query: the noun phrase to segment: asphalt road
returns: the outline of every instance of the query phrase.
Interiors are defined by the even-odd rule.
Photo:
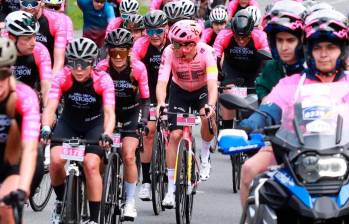
[[[192,223],[210,223],[225,224],[238,223],[241,213],[241,209],[239,201],[239,195],[233,193],[232,189],[231,172],[231,165],[228,157],[216,153],[211,156],[212,164],[211,177],[207,182],[201,183],[197,196],[195,198]],[[151,223],[168,224],[175,223],[175,210],[167,210],[158,216],[155,216],[152,210],[152,206],[150,202],[145,202],[137,200],[137,206],[138,216],[135,222],[142,224]],[[54,194],[53,194],[50,202],[44,211],[37,213],[33,212],[30,207],[25,209],[24,219],[24,223],[29,224],[48,224],[52,210]],[[334,0],[330,3],[337,9],[346,14],[349,12],[349,7],[348,0]],[[260,4],[262,10],[270,1],[262,0]],[[76,36],[81,35],[81,32],[76,32]]]

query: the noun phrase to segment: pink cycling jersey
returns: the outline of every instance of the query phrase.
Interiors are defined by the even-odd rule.
[[[67,36],[67,42],[71,42],[74,38],[74,32],[73,23],[70,17],[62,13],[61,15],[64,17],[66,26]]]
[[[92,70],[91,75],[93,81],[93,85],[94,91],[98,94],[102,96],[104,106],[114,106],[115,104],[114,86],[112,81],[109,75],[103,71]],[[49,94],[49,99],[60,100],[63,93],[69,90],[73,85],[74,80],[70,68],[64,67],[55,77],[52,83]]]
[[[136,60],[140,61],[144,58],[146,54],[150,43],[150,39],[148,35],[141,37],[135,41],[135,42],[132,48],[132,55],[134,60]]]
[[[172,71],[172,81],[185,90],[191,92],[198,90],[207,85],[207,80],[217,80],[218,72],[215,54],[214,49],[205,43],[199,42],[197,45],[197,53],[191,61],[187,61],[181,58],[175,58],[174,52],[172,48],[172,44],[166,47],[163,53],[160,66],[159,73],[158,81],[168,81]]]
[[[148,77],[147,74],[145,66],[143,70],[142,68],[139,63],[141,62],[137,61],[134,61],[134,59],[131,65],[133,78],[136,80],[137,80],[139,89],[140,98],[144,99],[148,99],[149,97]],[[98,63],[97,68],[103,71],[108,72],[109,66],[109,62],[106,58]]]
[[[207,44],[210,42],[213,34],[214,33],[213,28],[209,27],[209,28],[204,29],[202,33],[201,40],[203,42]]]
[[[44,45],[39,42],[36,42],[33,53],[34,59],[37,66],[39,72],[39,76],[41,81],[46,80],[50,80],[52,79],[52,75],[51,60],[50,55],[47,49]]]
[[[228,7],[228,19],[230,20],[235,14],[239,8],[239,0],[233,0],[229,2]],[[254,6],[259,7],[259,5],[257,1],[255,0],[250,0],[248,6]]]
[[[26,85],[21,83],[16,83],[16,113],[20,115],[22,119],[21,128],[21,137],[22,141],[29,140],[38,140],[40,132],[40,111],[39,102],[38,98],[36,94],[30,87]]]
[[[294,105],[295,101],[295,95],[299,86],[300,85],[305,85],[319,83],[321,81],[312,79],[306,78],[302,84],[302,75],[300,74],[296,74],[291,76],[287,76],[279,81],[279,82],[272,90],[265,100],[266,103],[274,103],[277,105],[284,111],[290,106]],[[339,88],[345,90],[345,92],[348,92],[349,86],[349,73],[345,73],[337,82],[344,82],[346,86],[346,88]],[[342,95],[337,91],[341,91],[339,90],[335,89],[332,91],[337,93],[332,95],[336,96],[334,95]],[[347,96],[346,102],[349,102],[349,98]]]
[[[232,30],[230,29],[225,29],[221,31],[220,31],[214,43],[213,48],[215,49],[216,57],[221,58],[224,51],[229,45],[234,34]],[[254,43],[256,50],[264,50],[268,52],[270,52],[266,33],[263,31],[258,29],[254,29],[251,34],[251,37]]]
[[[106,29],[106,38],[108,34],[109,33],[118,28],[121,28],[123,23],[123,19],[121,17],[117,17],[115,18],[108,23],[108,25]]]

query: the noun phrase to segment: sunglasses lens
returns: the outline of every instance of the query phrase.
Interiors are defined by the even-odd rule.
[[[147,29],[147,31],[146,31],[149,36],[152,36],[157,35],[157,36],[161,35],[164,31],[164,29]]]
[[[79,67],[84,70],[85,69],[92,64],[90,62],[79,59],[76,60],[68,60],[68,66],[74,69],[78,69]]]
[[[30,7],[34,8],[38,6],[40,4],[36,1],[22,1],[20,2],[22,6],[28,8],[26,7]]]
[[[127,20],[129,19],[130,15],[128,14],[121,14],[122,19]]]
[[[123,59],[124,58],[128,57],[129,53],[129,52],[128,50],[124,51],[119,51],[115,50],[113,51],[109,51],[109,56],[112,58],[117,58],[118,54],[119,56],[119,57]]]

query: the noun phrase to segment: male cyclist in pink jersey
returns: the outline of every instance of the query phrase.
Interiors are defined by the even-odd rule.
[[[109,75],[102,71],[94,69],[92,66],[97,56],[97,45],[91,40],[87,38],[78,38],[69,43],[66,50],[67,62],[67,66],[58,73],[54,79],[49,94],[49,99],[42,116],[42,126],[41,135],[43,139],[47,139],[50,134],[55,118],[55,113],[62,97],[64,100],[63,111],[57,122],[52,134],[53,138],[65,138],[80,137],[90,140],[101,140],[101,146],[91,145],[86,147],[86,151],[83,164],[87,187],[87,195],[89,203],[90,212],[89,223],[97,223],[99,214],[100,203],[102,195],[102,187],[101,166],[103,162],[104,152],[103,147],[112,143],[111,137],[115,126],[115,114],[114,110],[115,104],[114,88],[113,83]],[[65,188],[64,182],[66,175],[64,167],[66,161],[61,158],[62,147],[57,145],[51,145],[51,155],[50,172],[52,185],[57,197],[54,210],[51,219],[51,223],[61,223],[62,202]]]
[[[254,129],[262,128],[268,125],[267,119],[273,124],[280,124],[282,117],[282,113],[287,108],[293,105],[295,96],[303,85],[308,85],[318,83],[343,82],[349,83],[349,73],[345,71],[345,60],[347,56],[346,48],[348,47],[348,28],[346,24],[346,17],[342,14],[334,10],[320,10],[307,16],[305,23],[305,42],[306,58],[308,67],[304,72],[285,77],[274,87],[258,109],[268,115],[268,118],[258,115],[254,113],[247,119],[240,122],[240,126],[245,128]],[[241,202],[243,206],[246,203],[251,182],[257,175],[263,172],[270,166],[277,164],[273,151],[270,147],[266,147],[245,162],[242,168],[241,183]],[[349,104],[347,96],[343,101]],[[336,92],[332,93],[336,98]]]
[[[16,48],[13,42],[6,38],[0,38],[0,118],[1,124],[0,135],[2,136],[0,142],[0,197],[2,201],[0,208],[1,223],[14,223],[13,216],[13,212],[11,206],[16,206],[21,212],[26,201],[30,193],[30,188],[37,160],[37,151],[40,126],[40,118],[38,98],[33,90],[24,84],[20,83],[16,83],[15,79],[12,75],[11,66],[15,63],[17,53]]]
[[[14,65],[14,74],[16,79],[28,85],[32,88],[40,92],[41,92],[43,105],[46,105],[50,83],[52,77],[51,62],[49,53],[46,47],[41,43],[36,41],[36,34],[39,29],[39,24],[32,14],[20,10],[11,13],[5,18],[6,30],[8,33],[9,38],[15,42],[18,57]]]
[[[38,0],[24,0],[20,2],[22,10],[32,13],[38,21],[40,25],[40,27],[36,35],[36,40],[41,43],[45,45],[49,52],[51,57],[52,73],[55,74],[63,68],[64,64],[65,54],[64,54],[67,43],[67,33],[65,21],[61,15],[57,12],[50,10],[44,8],[44,4]]]
[[[165,105],[166,93],[166,88],[172,71],[172,79],[169,92],[169,106],[168,111],[173,112],[184,113],[189,112],[189,108],[200,112],[205,113],[204,107],[208,107],[210,111],[206,117],[201,117],[202,122],[201,131],[202,142],[201,157],[201,170],[200,176],[201,180],[207,180],[209,177],[210,169],[209,154],[210,142],[214,136],[209,133],[208,124],[208,118],[214,116],[214,109],[217,98],[217,80],[218,72],[215,55],[213,48],[204,43],[200,42],[201,27],[196,21],[190,20],[182,20],[172,25],[169,36],[172,43],[166,47],[162,55],[161,63],[159,71],[159,75],[156,90],[156,94],[158,103],[157,107],[159,112],[160,107]],[[169,116],[169,123],[171,132],[169,144],[166,153],[166,157],[168,172],[168,191],[162,205],[168,208],[173,208],[174,204],[174,194],[175,190],[174,175],[175,160],[177,151],[177,147],[182,133],[181,128],[176,125],[176,116]]]

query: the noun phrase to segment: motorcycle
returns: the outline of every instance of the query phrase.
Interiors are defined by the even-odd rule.
[[[249,150],[256,150],[263,146],[262,142],[267,139],[271,144],[278,165],[270,168],[262,174],[255,178],[250,189],[250,194],[242,215],[240,223],[266,224],[295,223],[301,224],[306,223],[335,223],[342,224],[349,223],[349,172],[348,168],[349,154],[349,91],[348,84],[336,82],[321,84],[312,84],[301,86],[297,92],[293,101],[288,103],[283,110],[281,126],[275,133],[265,135],[247,134],[240,130],[219,136],[219,145],[226,148],[220,150],[231,154]],[[225,103],[248,109],[252,109],[247,102],[236,96],[230,96]],[[262,112],[252,108],[256,112],[266,115]]]

